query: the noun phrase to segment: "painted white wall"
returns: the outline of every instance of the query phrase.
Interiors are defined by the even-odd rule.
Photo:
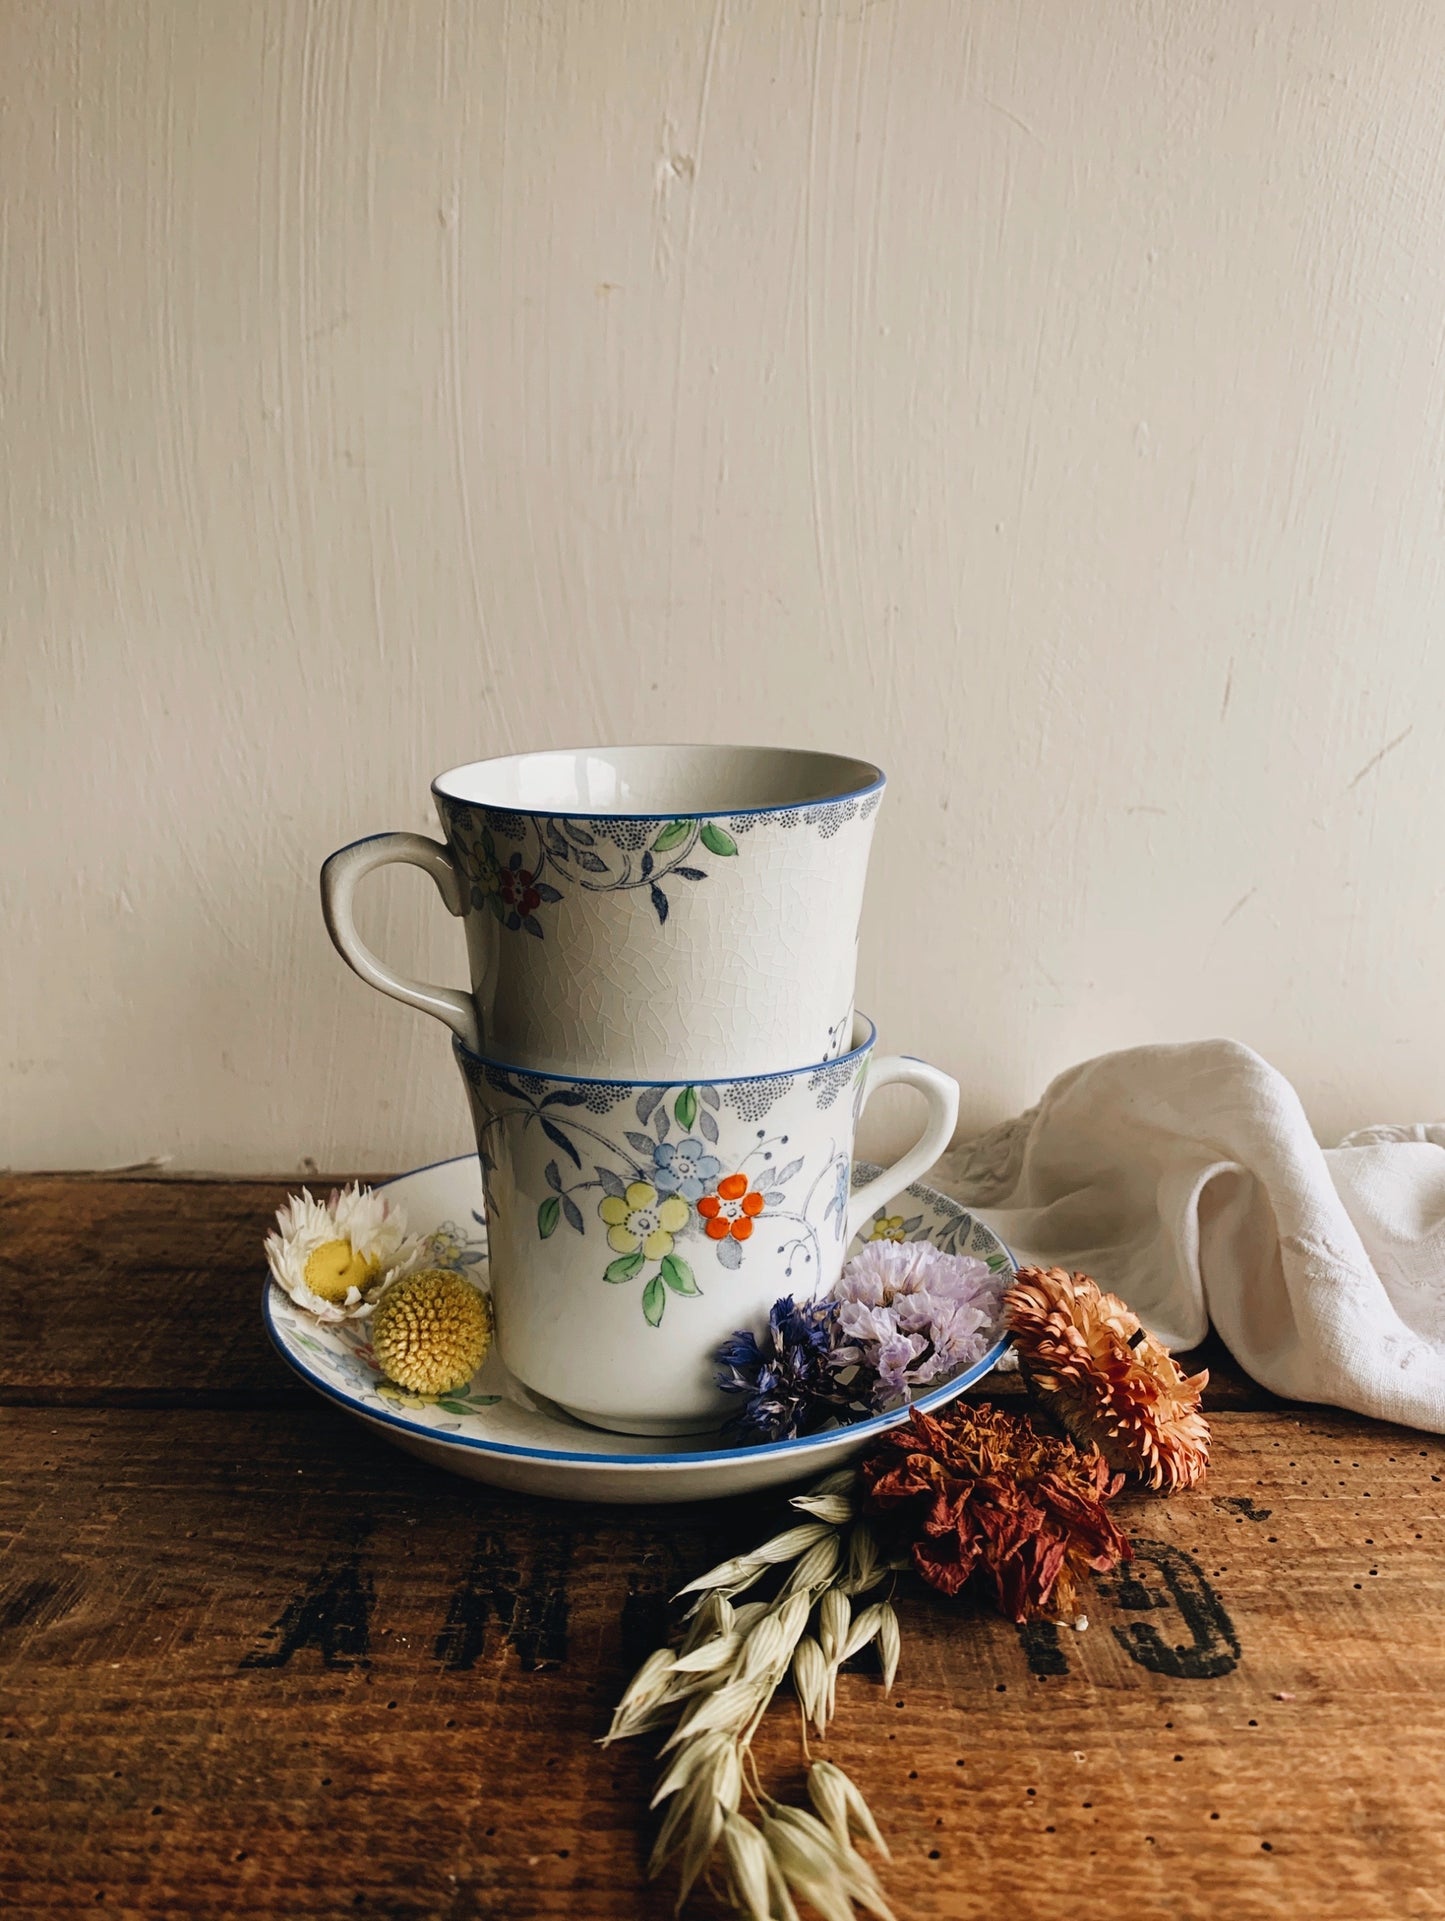
[[[330,951],[315,900],[320,858],[361,832],[429,824],[428,776],[461,759],[533,745],[643,737],[793,741],[868,754],[893,775],[876,842],[860,994],[889,1041],[959,1072],[967,1124],[1018,1109],[1063,1065],[1121,1043],[1231,1033],[1295,1077],[1318,1129],[1440,1112],[1445,680],[1445,12],[1430,4],[864,0],[843,7],[610,0],[341,5],[289,0],[9,0],[0,14],[0,541],[3,684],[0,1162],[53,1167],[141,1161],[241,1170],[403,1166],[457,1150],[466,1128],[442,1030],[364,989]],[[416,873],[376,882],[364,928],[384,954],[460,981],[459,934]]]

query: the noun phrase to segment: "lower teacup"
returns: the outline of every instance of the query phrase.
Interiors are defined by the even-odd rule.
[[[718,1427],[730,1408],[714,1382],[713,1354],[732,1330],[761,1323],[779,1295],[814,1298],[837,1282],[848,1243],[864,1220],[933,1164],[949,1143],[957,1115],[959,1086],[940,1070],[907,1057],[874,1055],[876,1029],[860,1014],[846,1054],[777,1074],[688,1082],[615,1081],[542,1074],[484,1057],[453,1041],[472,1108],[486,1200],[492,1283],[500,1357],[522,1384],[593,1426],[635,1434],[695,1434]],[[929,1103],[926,1125],[912,1148],[855,1193],[851,1189],[854,1131],[870,1093],[890,1083],[916,1087]]]

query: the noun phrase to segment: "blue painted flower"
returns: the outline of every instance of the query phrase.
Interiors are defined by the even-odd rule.
[[[721,1174],[721,1164],[700,1139],[689,1136],[677,1142],[660,1142],[654,1149],[653,1181],[660,1192],[674,1192],[690,1202],[696,1202]]]
[[[830,1219],[836,1212],[838,1216],[840,1232],[846,1218],[848,1204],[851,1194],[851,1168],[847,1157],[840,1155],[835,1162],[835,1191],[826,1208],[825,1219]]]

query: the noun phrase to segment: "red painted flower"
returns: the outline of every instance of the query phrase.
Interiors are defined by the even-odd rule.
[[[521,915],[531,914],[541,903],[542,897],[536,887],[534,874],[526,869],[509,869],[502,870],[498,890],[503,901]]]
[[[747,1177],[739,1172],[720,1180],[716,1193],[703,1196],[696,1204],[699,1215],[704,1218],[707,1237],[720,1242],[730,1237],[738,1241],[745,1241],[752,1235],[755,1218],[762,1213],[764,1206],[763,1194],[749,1188]]]

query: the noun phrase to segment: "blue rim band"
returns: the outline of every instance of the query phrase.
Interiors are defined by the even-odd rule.
[[[541,808],[496,801],[468,800],[446,791],[440,784],[466,766],[496,764],[487,762],[467,763],[438,775],[429,786],[434,799],[484,812],[509,814],[538,819],[554,818],[581,821],[632,821],[663,822],[678,820],[758,819],[762,816],[830,806],[846,801],[860,801],[886,788],[887,776],[872,764],[860,761],[859,766],[872,770],[872,781],[837,792],[791,802],[781,801],[763,805],[639,812],[606,809],[577,811],[566,807]],[[535,754],[608,752],[612,749],[563,748],[534,750]],[[812,755],[815,750],[765,749],[760,751]],[[502,760],[519,760],[534,757],[530,753],[497,757]],[[696,746],[692,743],[656,743],[661,748]],[[816,758],[847,758],[816,753]]]
[[[465,1044],[457,1034],[451,1038],[454,1051],[475,1061],[481,1066],[499,1069],[507,1073],[571,1085],[634,1088],[740,1085],[756,1081],[790,1080],[826,1069],[832,1069],[862,1059],[876,1046],[877,1028],[870,1018],[855,1009],[854,1021],[863,1023],[868,1029],[867,1039],[844,1054],[794,1067],[759,1074],[662,1080],[656,1079],[634,1080],[623,1077],[581,1076],[524,1066],[479,1053]]]

